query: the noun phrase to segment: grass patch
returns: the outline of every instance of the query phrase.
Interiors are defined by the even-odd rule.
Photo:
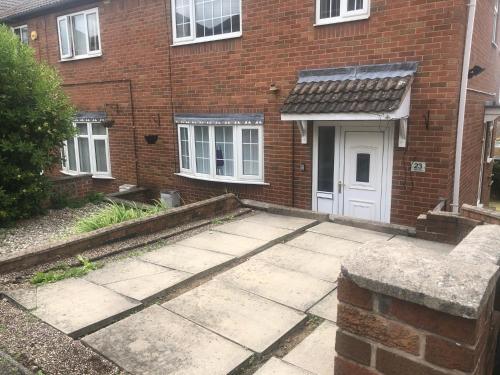
[[[92,262],[88,259],[80,255],[77,258],[81,264],[80,266],[72,267],[65,265],[60,266],[57,268],[44,272],[37,272],[30,280],[31,284],[35,285],[39,285],[56,282],[62,280],[70,278],[74,278],[84,276],[90,272],[90,271],[98,269],[100,266],[96,263]]]
[[[154,206],[150,208],[139,208],[134,204],[130,206],[119,203],[109,203],[96,213],[88,217],[80,219],[75,226],[75,233],[85,233],[109,226],[127,221],[146,217],[163,212],[167,211],[167,206],[163,203],[159,201],[156,201]]]

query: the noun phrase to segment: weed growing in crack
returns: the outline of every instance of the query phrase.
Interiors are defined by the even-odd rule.
[[[63,265],[45,272],[37,272],[30,280],[31,284],[36,285],[41,285],[51,283],[70,278],[75,278],[84,276],[93,270],[100,268],[99,264],[92,262],[88,259],[80,255],[77,258],[81,265],[74,267],[70,267],[67,265]]]

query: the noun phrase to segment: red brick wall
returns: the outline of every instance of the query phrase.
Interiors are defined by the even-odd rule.
[[[340,278],[338,291],[339,307],[338,305],[335,369],[335,375],[444,375],[458,373],[484,375],[492,373],[493,360],[497,330],[493,328],[493,296],[487,296],[490,301],[484,309],[479,319],[467,319],[451,315],[398,299],[374,293],[359,287],[347,278]]]
[[[101,182],[110,190],[126,182],[156,189],[175,188],[181,191],[183,199],[188,202],[230,191],[243,197],[311,209],[312,132],[307,145],[301,145],[299,135],[291,123],[280,121],[280,107],[294,84],[300,69],[408,61],[420,61],[420,68],[413,86],[408,149],[395,152],[391,222],[415,226],[417,215],[434,207],[439,197],[451,198],[452,177],[460,74],[466,22],[466,0],[442,0],[419,2],[404,0],[372,0],[370,20],[314,27],[314,0],[261,0],[243,1],[243,38],[172,47],[170,0],[116,0],[111,2],[98,2],[103,56],[86,60],[60,63],[55,18],[74,9],[29,20],[29,29],[38,31],[39,39],[33,43],[39,56],[60,69],[66,83],[96,82],[92,84],[65,87],[81,110],[109,109],[105,104],[119,104],[120,114],[112,114],[117,124],[110,130],[112,170],[115,182]],[[265,179],[269,186],[251,186],[195,181],[173,175],[178,169],[176,130],[172,123],[172,112],[263,112],[265,116]],[[427,172],[422,174],[409,173],[409,163],[413,160],[427,161]],[[99,81],[131,79],[134,116],[127,83],[108,83]],[[145,134],[160,134],[156,145],[146,145]],[[270,83],[275,83],[280,90],[277,95],[269,92]],[[423,119],[429,109],[431,117],[428,130]],[[161,118],[160,127],[153,120],[158,113]],[[138,160],[138,179],[135,172],[135,154]],[[135,117],[136,146],[132,125]]]

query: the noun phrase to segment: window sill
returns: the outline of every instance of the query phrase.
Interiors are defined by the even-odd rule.
[[[189,174],[185,173],[175,173],[175,175],[191,179],[206,181],[221,183],[228,184],[251,185],[269,186],[271,184],[260,181],[244,180],[226,180],[216,179],[208,177],[202,177]]]
[[[76,176],[91,175],[93,179],[110,180],[115,180],[115,178],[111,176],[99,175],[93,175],[90,173],[75,173],[64,171],[65,170],[60,170],[60,174],[61,173],[67,176]]]
[[[216,41],[232,39],[241,38],[243,33],[239,32],[237,33],[233,33],[226,35],[220,35],[215,37],[211,37],[198,39],[182,41],[175,42],[170,46],[173,47],[182,46],[187,45],[205,43]]]
[[[76,57],[61,59],[58,61],[62,63],[65,62],[76,61],[80,60],[84,60],[94,58],[102,57],[102,52],[97,54],[91,55],[85,55]]]
[[[312,26],[317,27],[328,25],[343,23],[361,20],[368,19],[370,16],[370,14],[361,14],[363,15],[359,15],[347,17],[339,17],[328,19],[320,20],[316,20],[316,23]]]

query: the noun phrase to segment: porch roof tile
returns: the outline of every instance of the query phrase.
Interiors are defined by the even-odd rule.
[[[392,112],[398,109],[411,85],[418,66],[418,63],[398,63],[392,64],[371,65],[318,70],[308,70],[299,72],[299,80],[282,107],[282,113],[289,114],[335,113],[352,113],[358,112],[371,113]]]

